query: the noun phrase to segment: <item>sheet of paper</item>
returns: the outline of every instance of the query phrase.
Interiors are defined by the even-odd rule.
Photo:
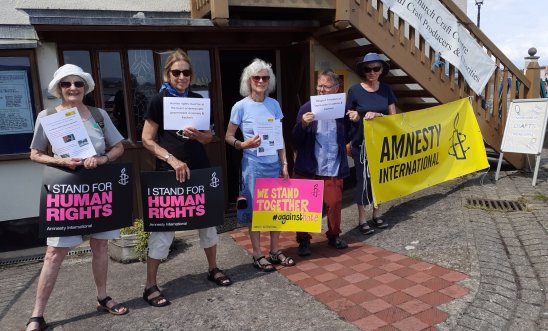
[[[54,153],[63,157],[76,157],[85,158],[93,156],[97,154],[95,150],[78,111],[76,108],[70,108],[41,118],[41,124],[48,139],[52,147]]]
[[[259,135],[261,139],[261,143],[259,147],[257,147],[257,156],[277,155],[277,150],[283,148],[283,139],[282,126],[280,121],[272,118],[265,121],[257,123],[254,128],[254,133]]]
[[[191,98],[169,97],[163,97],[164,127],[165,130],[181,130],[188,127],[192,127],[198,130],[210,130],[210,98]]]
[[[315,120],[324,120],[335,119],[344,117],[345,113],[346,95],[345,93],[337,93],[335,94],[330,94],[314,96],[311,96],[311,109],[315,116]]]

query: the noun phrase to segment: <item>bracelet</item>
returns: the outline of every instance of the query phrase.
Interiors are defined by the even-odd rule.
[[[288,165],[288,163],[289,162],[286,161],[282,162],[282,165]]]
[[[106,152],[104,156],[107,158],[107,163],[110,163],[111,161],[111,160]]]
[[[237,150],[236,144],[238,140],[236,138],[233,143],[234,148],[236,148]]]

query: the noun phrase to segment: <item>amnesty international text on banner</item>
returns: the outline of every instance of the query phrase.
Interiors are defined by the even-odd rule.
[[[375,205],[404,196],[439,183],[465,175],[489,167],[481,133],[474,114],[468,99],[462,99],[450,103],[422,110],[378,118],[371,120],[364,120],[364,133],[374,200]]]
[[[257,178],[256,180],[252,221],[252,231],[276,231],[321,232],[321,227],[323,200],[323,180],[313,180],[291,179],[286,180],[279,178]]]
[[[224,193],[221,167],[191,170],[191,178],[183,183],[177,181],[174,172],[170,171],[147,172],[141,173],[141,192],[143,205],[144,231],[156,232],[197,229],[220,225],[224,222]]]
[[[81,235],[117,229],[132,225],[132,169],[130,164],[117,163],[105,165],[95,169],[86,169],[82,167],[74,171],[53,167],[45,167],[43,177],[43,186],[41,192],[40,219],[39,231],[40,237],[48,237]]]

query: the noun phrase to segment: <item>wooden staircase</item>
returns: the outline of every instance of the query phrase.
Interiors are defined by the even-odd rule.
[[[485,143],[499,152],[509,103],[514,99],[535,98],[539,97],[538,84],[539,71],[538,62],[531,64],[526,76],[501,52],[451,0],[439,0],[466,28],[498,66],[481,95],[477,95],[466,83],[455,67],[449,64],[436,65],[441,61],[419,33],[407,23],[385,8],[382,0],[295,0],[289,5],[286,1],[258,0],[193,0],[193,17],[199,18],[206,17],[212,19],[219,26],[229,25],[229,11],[238,17],[244,12],[250,17],[249,8],[256,8],[256,17],[263,17],[261,10],[275,7],[278,11],[283,7],[286,13],[307,10],[306,19],[319,21],[321,27],[312,33],[315,39],[350,68],[355,70],[356,65],[367,52],[376,52],[386,57],[391,66],[390,74],[382,80],[392,86],[398,99],[397,108],[403,112],[426,108],[465,97],[470,97]],[[525,167],[525,156],[521,154],[504,153],[505,159],[518,169]],[[248,8],[247,12],[243,11],[242,7]],[[332,13],[326,16],[326,11]]]

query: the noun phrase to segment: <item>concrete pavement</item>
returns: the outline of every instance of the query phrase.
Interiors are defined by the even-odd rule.
[[[111,262],[109,272],[109,296],[126,303],[132,311],[127,316],[112,316],[96,312],[89,253],[66,259],[45,314],[46,321],[52,325],[51,330],[275,330],[355,330],[359,329],[410,330],[548,330],[548,308],[545,290],[548,285],[548,151],[544,150],[537,186],[531,186],[532,174],[505,170],[498,182],[494,182],[494,167],[486,174],[473,174],[433,187],[383,205],[383,218],[393,225],[366,238],[356,230],[357,210],[351,202],[351,190],[345,193],[343,216],[343,236],[353,243],[349,250],[335,251],[326,247],[323,237],[319,236],[312,247],[313,255],[308,259],[298,259],[300,269],[288,268],[270,274],[262,273],[253,268],[244,242],[238,239],[239,231],[222,233],[218,253],[219,266],[233,278],[235,284],[227,288],[220,288],[206,280],[207,263],[196,236],[187,234],[167,261],[160,266],[159,283],[173,304],[161,309],[148,306],[141,298],[146,269],[144,263],[122,264]],[[28,263],[1,267],[0,274],[3,284],[0,296],[0,330],[16,330],[23,327],[31,312],[41,263]],[[507,199],[524,210],[504,211],[496,205],[489,207],[474,206],[474,202],[489,202]],[[329,273],[315,274],[321,267],[353,284],[339,285]],[[354,300],[351,285],[356,285],[363,294],[362,302]],[[357,258],[372,266],[357,268],[348,258]],[[380,263],[381,259],[407,262],[399,267]],[[441,296],[432,297],[435,290],[450,296],[450,300],[437,301]],[[290,238],[285,243],[293,253],[297,245]],[[436,312],[435,317],[423,315],[422,306],[427,311]],[[373,288],[367,287],[374,281],[383,283]],[[353,276],[347,270],[363,269]],[[402,271],[410,269],[417,271],[411,275]],[[446,275],[465,275],[453,279]],[[383,303],[392,305],[381,310]],[[341,301],[348,305],[341,308]]]

